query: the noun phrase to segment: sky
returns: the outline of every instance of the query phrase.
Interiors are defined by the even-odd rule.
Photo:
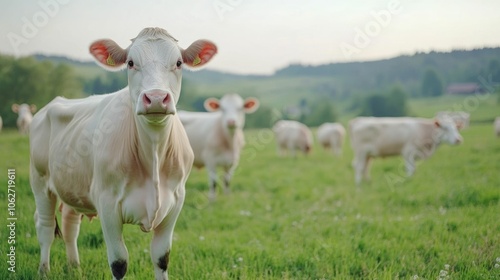
[[[134,37],[145,27],[162,27],[177,39],[180,46],[185,48],[198,39],[209,39],[218,45],[218,55],[207,65],[208,69],[241,74],[256,74],[267,75],[291,64],[317,65],[329,63],[386,59],[400,55],[410,55],[416,52],[443,51],[500,46],[500,1],[496,0],[319,0],[266,1],[262,0],[167,0],[160,1],[144,0],[112,0],[108,1],[86,0],[30,0],[18,1],[0,0],[0,53],[18,56],[35,54],[60,55],[83,61],[92,60],[87,48],[95,39],[110,38],[126,49]]]

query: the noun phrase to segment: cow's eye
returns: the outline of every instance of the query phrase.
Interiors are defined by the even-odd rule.
[[[182,65],[182,61],[178,60],[176,64],[176,65],[178,68]]]
[[[131,60],[129,60],[128,63],[127,62],[129,68],[133,68],[134,66],[134,62]]]

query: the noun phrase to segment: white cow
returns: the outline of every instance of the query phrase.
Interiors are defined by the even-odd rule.
[[[304,154],[308,154],[312,148],[312,134],[309,128],[305,125],[297,121],[289,120],[281,120],[276,122],[272,129],[274,131],[278,149],[279,154],[285,155],[288,150],[293,157],[297,156],[296,155],[296,151],[299,150],[303,152]]]
[[[2,130],[3,126],[3,121],[0,115],[0,132]]]
[[[326,149],[330,148],[335,155],[340,156],[342,153],[342,149],[345,137],[346,131],[342,124],[338,123],[324,123],[318,127],[317,134],[318,142]]]
[[[11,108],[13,112],[18,114],[17,125],[18,129],[21,134],[25,135],[29,133],[29,128],[33,118],[33,115],[36,111],[36,105],[33,104],[29,105],[24,103],[20,105],[18,104],[13,104]]]
[[[229,184],[234,171],[239,161],[240,156],[240,152],[244,145],[244,138],[243,129],[245,121],[245,114],[253,113],[258,109],[259,103],[257,99],[251,97],[244,100],[237,94],[226,94],[220,100],[213,98],[208,98],[204,103],[204,107],[208,112],[179,112],[180,119],[184,126],[195,156],[194,165],[199,168],[206,166],[209,176],[210,199],[215,199],[215,190],[217,179],[217,167],[221,166],[224,170],[224,189],[226,193],[229,192]]]
[[[351,140],[351,144],[354,151],[354,158],[353,165],[355,169],[355,182],[360,185],[363,176],[369,180],[369,163],[371,158],[402,155],[405,161],[406,170],[408,176],[414,175],[415,167],[415,161],[418,159],[424,159],[432,155],[440,144],[444,142],[453,145],[460,144],[463,140],[457,129],[456,125],[450,120],[436,120],[404,117],[398,118],[357,117],[349,122],[349,131]]]
[[[125,223],[139,225],[144,232],[154,231],[150,249],[156,279],[168,279],[167,270],[174,226],[182,207],[185,195],[185,183],[192,167],[194,156],[183,127],[176,113],[176,105],[180,95],[183,65],[190,67],[202,66],[214,56],[217,50],[213,43],[203,40],[196,41],[186,49],[179,48],[176,40],[164,30],[159,28],[146,28],[134,39],[129,47],[122,49],[113,40],[105,39],[91,43],[90,52],[103,67],[113,69],[128,68],[128,87],[114,93],[73,100],[57,97],[38,112],[33,119],[30,134],[31,144],[30,180],[36,203],[35,219],[37,234],[41,249],[40,273],[45,274],[49,269],[49,253],[56,227],[55,211],[58,197],[62,202],[62,231],[70,264],[79,265],[79,259],[76,241],[82,215],[92,216],[99,215],[107,248],[108,260],[114,279],[122,279],[127,271],[128,252],[123,241],[122,230]]]
[[[456,124],[458,129],[460,130],[468,128],[470,123],[470,113],[469,113],[462,111],[441,111],[436,114],[435,118],[439,120],[446,119],[451,119]]]
[[[496,117],[494,123],[494,130],[497,137],[500,137],[500,116],[498,117]]]

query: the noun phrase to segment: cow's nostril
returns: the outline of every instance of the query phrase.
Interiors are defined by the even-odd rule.
[[[143,97],[143,101],[145,105],[150,105],[151,103],[151,99],[146,95],[148,94],[144,94]]]
[[[168,104],[170,101],[170,94],[166,94],[165,98],[163,100],[163,104]]]

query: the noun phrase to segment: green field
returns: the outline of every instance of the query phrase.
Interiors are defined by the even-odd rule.
[[[169,274],[171,279],[500,279],[500,139],[494,137],[492,124],[487,122],[499,111],[498,106],[483,102],[473,115],[472,127],[462,132],[465,142],[460,146],[453,147],[442,145],[434,156],[418,165],[415,175],[409,179],[404,178],[403,161],[399,158],[376,159],[372,165],[372,181],[356,188],[351,166],[352,152],[349,145],[345,145],[343,158],[335,158],[314,145],[312,154],[294,159],[278,157],[270,130],[252,130],[246,132],[246,144],[238,170],[233,179],[232,193],[226,196],[219,190],[217,200],[209,204],[206,170],[193,170],[187,184],[187,198],[174,232],[174,243],[170,258]],[[0,233],[2,261],[0,279],[36,279],[39,255],[33,217],[35,207],[28,180],[29,164],[28,139],[11,130],[0,132],[1,172],[0,212],[3,218]],[[78,241],[82,266],[79,270],[68,270],[63,240],[58,239],[52,246],[50,279],[111,279],[111,273],[107,265],[106,250],[98,219],[91,222],[84,219]],[[127,279],[153,279],[153,269],[149,254],[149,243],[152,235],[140,231],[139,227],[127,225],[124,236],[130,256]],[[7,271],[8,236],[7,204],[7,168],[16,168],[16,273]],[[438,105],[430,100],[420,100],[411,104],[413,112],[426,116]]]

